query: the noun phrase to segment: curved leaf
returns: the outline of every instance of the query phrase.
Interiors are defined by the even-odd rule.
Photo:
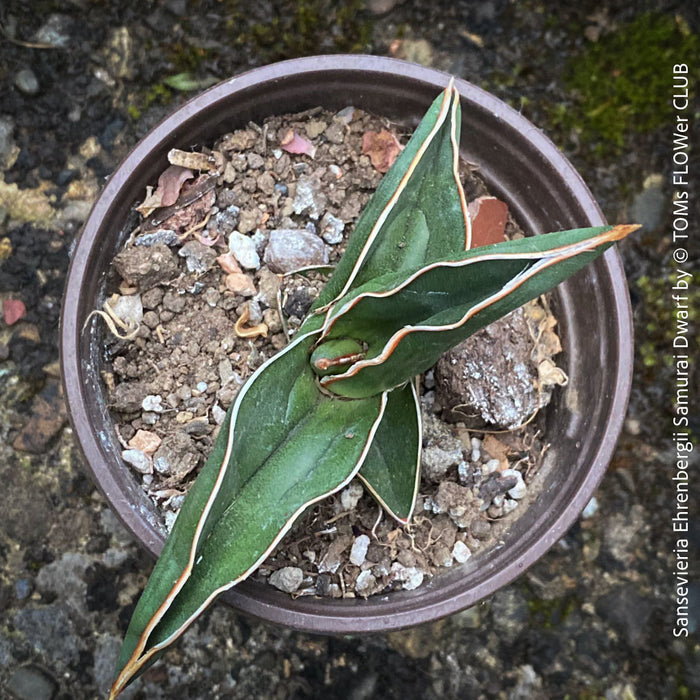
[[[388,275],[378,278],[355,290],[335,306],[323,332],[322,340],[343,337],[355,339],[366,346],[365,358],[354,363],[343,373],[321,379],[323,386],[340,395],[358,398],[401,385],[411,377],[430,368],[442,353],[473,333],[537,296],[549,290],[596,258],[615,242],[637,228],[636,225],[571,230],[516,240],[479,248],[411,272]]]
[[[419,401],[415,381],[411,381],[403,387],[395,389],[389,393],[385,412],[365,460],[358,475],[375,498],[387,513],[403,524],[408,523],[412,515],[420,481],[420,465],[422,436]]]
[[[297,338],[291,345],[259,368],[240,392],[207,463],[189,493],[133,616],[118,664],[120,674],[112,689],[112,698],[187,628],[215,597],[250,574],[267,555],[307,505],[343,487],[360,468],[382,415],[386,399],[382,394],[360,401],[339,400],[320,391],[307,359],[316,334],[312,333]]]
[[[311,310],[320,311],[355,287],[379,275],[404,269],[420,263],[438,259],[448,253],[468,249],[471,230],[465,197],[458,175],[460,118],[459,95],[451,82],[444,92],[434,101],[404,149],[382,180],[356,224],[343,256]]]

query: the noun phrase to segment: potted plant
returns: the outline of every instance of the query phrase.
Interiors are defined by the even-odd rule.
[[[505,546],[437,579],[432,587],[361,602],[292,599],[247,582],[232,586],[247,575],[304,505],[345,484],[367,459],[371,445],[380,439],[384,415],[400,416],[407,431],[418,434],[410,415],[412,374],[425,370],[439,353],[463,337],[465,329],[516,307],[510,301],[538,294],[568,275],[553,272],[582,262],[630,231],[631,227],[608,228],[584,184],[554,146],[521,117],[488,94],[460,81],[436,100],[416,136],[382,184],[344,258],[294,342],[254,374],[235,403],[197,491],[160,565],[159,576],[137,612],[116,692],[155,658],[156,652],[176,638],[199,611],[225,589],[232,605],[267,619],[305,629],[328,632],[369,631],[411,625],[459,610],[511,581],[562,535],[587,503],[608,462],[622,422],[630,383],[631,330],[627,293],[619,260],[611,250],[558,290],[569,378],[568,401],[549,413],[550,430],[556,438],[545,475],[545,493],[509,531]],[[446,83],[446,75],[388,59],[364,57],[314,57],[271,66],[245,74],[209,90],[176,112],[142,141],[113,176],[95,206],[75,250],[64,303],[62,353],[66,394],[76,434],[98,483],[127,526],[153,552],[163,545],[143,493],[123,468],[99,383],[100,347],[83,328],[90,311],[98,306],[104,274],[123,239],[126,212],[164,167],[169,149],[210,141],[225,128],[270,114],[323,105],[337,110],[348,103],[414,124]],[[228,483],[229,464],[236,463],[235,432],[258,422],[253,395],[275,393],[309,418],[314,446],[326,441],[332,457],[324,470],[329,482],[314,484],[304,472],[298,480],[311,489],[294,497],[258,548],[202,574],[200,544],[221,527],[242,527],[221,517],[238,487]],[[477,163],[490,189],[504,199],[532,233],[572,229],[549,244],[542,238],[513,241],[491,254],[460,250],[452,237],[462,215],[462,237],[469,232],[463,194],[452,168],[459,124],[465,135],[466,158]],[[435,251],[412,257],[377,251],[371,246],[391,236],[388,222],[408,208],[401,200],[427,158],[437,163],[436,189],[444,199],[427,198],[421,206],[436,220],[446,216],[441,239]],[[452,300],[472,282],[462,276],[482,266],[495,288],[471,292],[456,305],[438,309],[440,321],[432,324],[422,316],[425,299],[412,310],[409,303],[426,288]],[[377,312],[389,318],[411,315],[408,325],[372,324]],[[266,528],[249,509],[250,541]],[[424,228],[409,210],[410,229],[420,238]],[[292,440],[290,464],[306,449]],[[288,427],[281,415],[271,423],[283,436]],[[428,353],[416,340],[423,333],[434,345]],[[263,480],[280,483],[266,461]],[[517,259],[527,267],[508,268],[503,262]],[[410,503],[395,507],[410,516]],[[594,231],[583,232],[577,227],[598,225]],[[428,149],[442,140],[446,150]]]

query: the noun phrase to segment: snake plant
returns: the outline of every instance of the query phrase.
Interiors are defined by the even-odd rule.
[[[458,173],[460,126],[459,94],[451,83],[434,103],[379,186],[356,225],[346,251],[294,339],[287,347],[263,364],[247,381],[229,410],[209,458],[189,492],[128,628],[110,698],[116,697],[128,683],[145,670],[223,592],[245,579],[261,564],[299,516],[310,505],[341,489],[357,475],[392,516],[405,525],[411,517],[419,480],[421,425],[415,377],[431,367],[441,354],[481,328],[550,289],[580,269],[636,227],[624,226],[576,229],[472,248],[470,216]]]

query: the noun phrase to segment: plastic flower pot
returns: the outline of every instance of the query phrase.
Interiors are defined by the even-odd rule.
[[[363,56],[322,56],[284,62],[253,70],[218,85],[191,100],[151,131],[134,149],[109,180],[78,239],[72,259],[63,306],[61,345],[63,378],[71,422],[92,477],[126,527],[149,552],[158,556],[165,538],[155,509],[122,458],[99,373],[104,369],[102,335],[95,324],[83,329],[87,315],[104,301],[106,274],[127,233],[126,219],[132,207],[166,167],[168,150],[213,142],[221,134],[267,116],[320,106],[336,111],[350,104],[413,127],[450,78],[441,72],[391,59]],[[293,598],[264,584],[248,580],[230,590],[223,599],[239,610],[272,622],[318,633],[353,633],[389,630],[424,623],[471,606],[519,576],[562,537],[588,503],[609,462],[623,422],[632,381],[632,325],[627,286],[618,253],[612,250],[555,290],[554,300],[564,352],[558,359],[570,378],[567,388],[557,391],[545,414],[547,438],[551,444],[538,477],[540,494],[512,524],[501,547],[477,553],[467,563],[443,570],[418,589],[361,599]],[[510,210],[526,232],[534,233],[605,224],[602,213],[578,173],[541,131],[501,101],[465,81],[455,81],[462,98],[462,156],[477,164],[491,192],[508,203]]]

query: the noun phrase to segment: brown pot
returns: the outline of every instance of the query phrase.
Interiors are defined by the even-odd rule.
[[[414,127],[448,80],[444,73],[392,59],[364,56],[319,56],[266,66],[232,78],[195,97],[151,131],[135,148],[109,180],[80,235],[73,254],[62,311],[61,359],[66,398],[73,427],[93,478],[125,526],[155,556],[165,541],[153,505],[123,462],[99,375],[103,366],[102,337],[96,323],[83,330],[86,316],[103,302],[106,271],[126,236],[126,218],[132,207],[167,165],[166,155],[170,148],[210,143],[225,132],[272,114],[299,111],[320,105],[335,111],[350,104]],[[430,582],[415,590],[363,599],[294,599],[265,584],[246,581],[228,592],[223,599],[239,610],[289,627],[323,633],[350,633],[389,630],[426,622],[468,607],[518,577],[564,535],[588,503],[609,462],[622,425],[631,384],[632,358],[632,328],[628,292],[618,252],[611,250],[558,288],[554,296],[564,351],[562,363],[569,377],[569,387],[557,393],[546,414],[548,437],[552,444],[540,474],[542,494],[513,524],[501,548],[477,554],[465,564],[441,571]],[[463,157],[477,164],[491,192],[505,200],[523,229],[534,233],[605,224],[602,213],[578,173],[541,131],[501,101],[463,80],[455,81],[462,98]]]

